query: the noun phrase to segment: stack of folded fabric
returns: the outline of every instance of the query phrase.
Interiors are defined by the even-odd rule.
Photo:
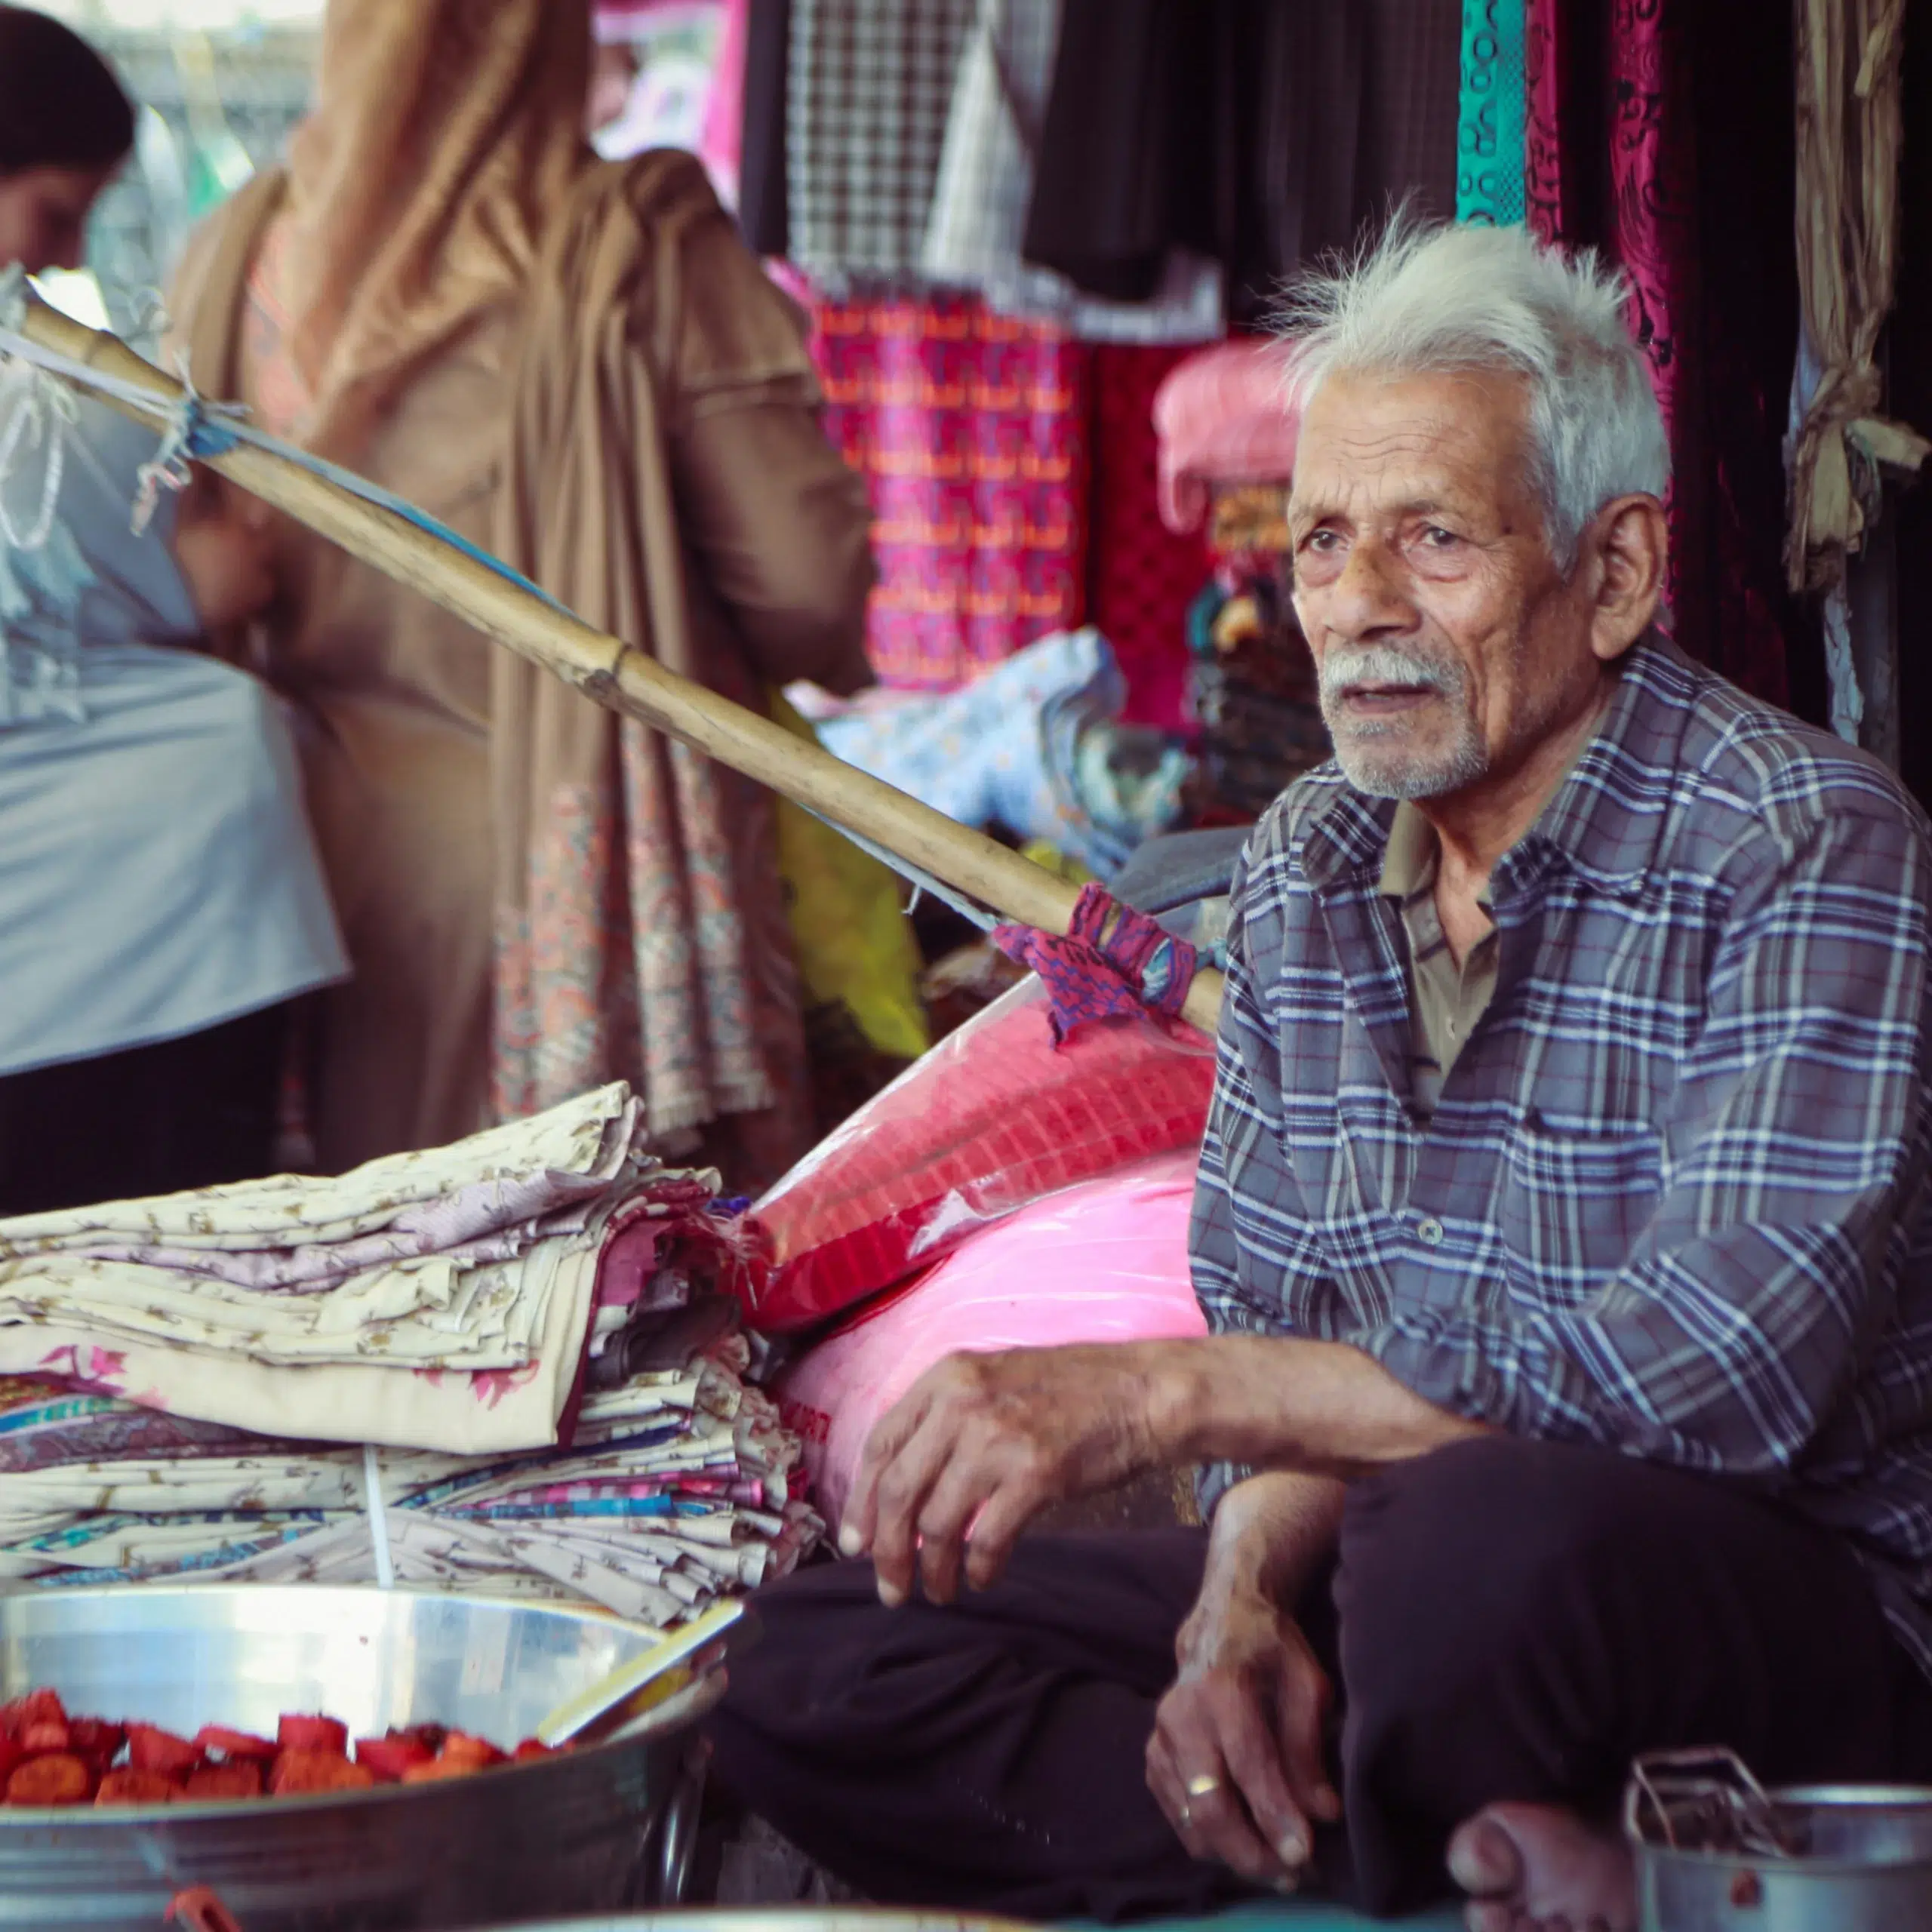
[[[386,1580],[435,1586],[586,1598],[661,1625],[791,1567],[820,1531],[817,1518],[791,1494],[799,1448],[749,1375],[759,1345],[737,1331],[728,1278],[745,1260],[737,1221],[712,1174],[666,1170],[638,1150],[637,1107],[621,1086],[448,1149],[382,1161],[337,1181],[283,1180],[0,1225],[0,1583]]]

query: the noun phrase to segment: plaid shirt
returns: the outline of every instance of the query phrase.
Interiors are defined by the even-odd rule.
[[[1597,738],[1491,881],[1500,954],[1496,994],[1424,1126],[1409,1091],[1407,981],[1400,915],[1377,888],[1393,804],[1364,797],[1328,765],[1287,792],[1256,829],[1238,877],[1217,1091],[1204,1149],[1192,1239],[1196,1289],[1215,1331],[1303,1335],[1352,1344],[1432,1403],[1526,1435],[1585,1442],[1762,1487],[1847,1538],[1867,1564],[1890,1620],[1924,1668],[1932,1667],[1932,1198],[1928,1186],[1932,849],[1925,821],[1889,774],[1859,754],[1747,699],[1661,642],[1634,651]],[[1203,1472],[1206,1506],[1246,1472],[1224,1466]]]

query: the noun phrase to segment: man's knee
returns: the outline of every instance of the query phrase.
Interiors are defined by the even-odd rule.
[[[1608,1453],[1500,1435],[1468,1441],[1398,1466],[1352,1485],[1342,1526],[1337,1591],[1346,1655],[1383,1675],[1389,1672],[1439,1697],[1456,1681],[1488,1672],[1537,1632],[1547,1633],[1565,1600],[1595,1601],[1612,1573],[1627,1574],[1634,1555],[1657,1524],[1654,1473]]]

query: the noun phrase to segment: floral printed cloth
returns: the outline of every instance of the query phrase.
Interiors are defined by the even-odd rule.
[[[170,1414],[266,1435],[473,1454],[553,1444],[592,1329],[598,1256],[620,1202],[624,1218],[679,1211],[716,1191],[716,1178],[666,1170],[641,1152],[640,1108],[621,1083],[446,1148],[388,1157],[335,1180],[291,1177],[0,1223],[0,1373],[57,1374]]]
[[[789,1570],[822,1531],[818,1518],[791,1495],[800,1447],[766,1397],[740,1379],[750,1353],[744,1338],[728,1334],[675,1365],[586,1401],[571,1447],[510,1457],[360,1450],[228,1435],[219,1440],[175,1441],[176,1423],[125,1401],[20,1378],[0,1387],[0,1587],[196,1580],[366,1582],[378,1577],[378,1540],[396,1581],[420,1586],[589,1601],[662,1626],[699,1613],[721,1594],[752,1587]],[[115,1440],[149,1449],[146,1455],[100,1453]]]

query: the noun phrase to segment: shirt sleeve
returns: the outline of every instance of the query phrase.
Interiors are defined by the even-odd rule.
[[[1776,1481],[1811,1447],[1886,1329],[1923,1205],[1928,1148],[1927,850],[1916,818],[1854,808],[1830,811],[1738,890],[1707,981],[1705,1019],[1660,1129],[1663,1193],[1620,1272],[1571,1306],[1512,1298],[1509,1313],[1406,1307],[1355,1340],[1412,1390],[1444,1408],[1532,1436],[1585,1441],[1681,1466]]]
[[[1246,857],[1234,875],[1215,1084],[1203,1143],[1190,1228],[1190,1257],[1194,1287],[1211,1334],[1288,1334],[1289,1271],[1309,1253],[1308,1229],[1284,1148],[1279,1099],[1284,1091],[1280,1049],[1257,992],[1254,934],[1272,914],[1248,918]],[[1256,1472],[1250,1466],[1223,1462],[1205,1465],[1196,1475],[1197,1501],[1203,1521],[1208,1521],[1227,1490]],[[1229,1177],[1240,1175],[1238,1193]]]

